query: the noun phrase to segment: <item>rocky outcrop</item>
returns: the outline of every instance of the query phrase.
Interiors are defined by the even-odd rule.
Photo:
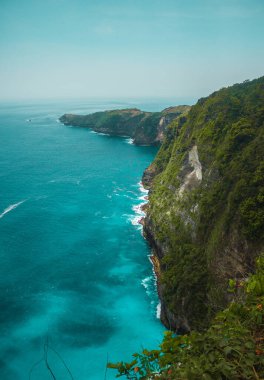
[[[88,115],[81,115],[65,114],[58,119],[64,124],[73,126],[89,128],[97,132],[103,133],[116,136],[124,136],[131,137],[136,145],[159,145],[163,140],[165,130],[168,124],[173,120],[183,114],[187,114],[190,108],[189,106],[177,106],[168,108],[160,112],[144,112],[137,109],[127,109],[98,112]]]
[[[199,160],[198,153],[197,145],[194,145],[190,150],[188,153],[188,157],[187,161],[181,168],[179,174],[182,180],[182,183],[178,191],[180,196],[184,196],[185,191],[190,191],[195,188],[199,186],[202,180],[202,166]]]
[[[161,320],[170,329],[183,333],[192,329],[201,330],[206,327],[212,317],[225,306],[229,299],[227,290],[229,278],[241,279],[247,277],[248,273],[253,271],[255,259],[264,249],[264,163],[263,159],[264,133],[264,78],[224,88],[199,101],[190,111],[188,115],[174,120],[165,130],[162,145],[153,163],[145,170],[142,181],[145,186],[150,189],[147,213],[144,223],[144,233],[152,248],[157,261],[158,290],[161,301]]]

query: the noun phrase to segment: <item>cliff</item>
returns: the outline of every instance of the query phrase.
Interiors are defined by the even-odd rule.
[[[149,203],[144,225],[144,233],[154,250],[159,269],[158,278],[162,321],[167,327],[180,332],[205,328],[215,313],[225,307],[230,297],[227,292],[228,280],[232,277],[236,282],[246,278],[254,269],[255,258],[264,250],[264,161],[263,157],[264,137],[264,77],[219,90],[208,97],[200,99],[187,115],[179,116],[166,129],[162,145],[154,161],[143,175],[143,184],[150,189]]]
[[[117,363],[108,363],[108,367],[118,371],[116,377],[126,376],[127,379],[193,380],[248,380],[254,379],[259,380],[264,378],[264,343],[263,338],[264,328],[263,324],[264,310],[264,259],[263,255],[256,260],[256,274],[248,276],[247,281],[241,282],[239,289],[231,285],[229,290],[232,295],[232,300],[226,309],[218,313],[206,331],[199,333],[195,331],[185,335],[176,335],[168,331],[164,334],[164,338],[159,347],[153,350],[144,349],[139,353],[134,353],[132,361],[128,363],[121,361]]]
[[[165,109],[161,112],[145,112],[138,109],[128,109],[99,112],[87,115],[81,115],[65,114],[58,119],[66,125],[89,128],[97,132],[105,133],[110,135],[131,137],[134,143],[140,145],[158,145],[163,139],[165,129],[169,123],[180,115],[187,114],[190,108],[189,106],[176,106]]]

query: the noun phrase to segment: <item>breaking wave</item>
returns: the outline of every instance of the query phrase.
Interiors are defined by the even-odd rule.
[[[3,218],[5,214],[6,214],[13,210],[26,201],[27,200],[23,200],[19,202],[18,203],[9,205],[5,210],[4,208],[4,211],[0,214],[0,218]]]

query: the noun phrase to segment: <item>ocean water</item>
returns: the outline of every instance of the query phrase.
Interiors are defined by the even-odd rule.
[[[150,250],[142,236],[138,222],[140,211],[137,206],[144,200],[145,194],[140,187],[140,179],[143,171],[154,158],[157,148],[133,146],[129,139],[97,134],[87,129],[66,127],[58,122],[58,117],[66,112],[86,113],[108,109],[135,106],[148,110],[159,110],[168,104],[131,102],[127,103],[94,100],[83,102],[45,102],[22,104],[1,104],[0,113],[0,184],[0,380],[43,380],[53,378],[46,367],[45,358],[57,380],[99,380],[115,378],[115,371],[105,369],[107,360],[114,362],[131,358],[131,354],[143,347],[156,347],[162,338],[164,328],[157,317],[158,301],[152,267],[149,258]]]

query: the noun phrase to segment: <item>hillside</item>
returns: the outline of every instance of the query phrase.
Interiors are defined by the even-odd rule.
[[[229,300],[227,291],[228,279],[233,278],[238,282],[254,270],[255,259],[264,248],[264,161],[263,157],[264,137],[264,77],[219,90],[206,98],[200,99],[187,115],[172,122],[167,128],[164,140],[155,160],[144,173],[143,182],[150,190],[149,204],[144,229],[145,235],[154,249],[154,260],[159,283],[159,291],[162,309],[161,317],[164,324],[171,329],[181,332],[205,328],[216,312],[223,309]]]
[[[108,367],[118,371],[117,377],[123,376],[128,379],[205,380],[241,380],[262,379],[264,375],[264,175],[264,77],[219,90],[206,98],[200,99],[187,115],[179,117],[167,127],[162,145],[154,161],[144,173],[142,181],[146,188],[150,189],[147,213],[144,223],[144,233],[153,249],[153,262],[158,281],[158,290],[161,302],[161,320],[171,331],[167,331],[158,349],[151,350],[145,349],[140,353],[135,353],[131,362],[108,363]]]
[[[87,115],[81,115],[65,114],[60,117],[60,121],[66,125],[89,128],[97,132],[103,133],[116,136],[124,136],[131,137],[134,143],[140,145],[158,145],[163,139],[164,131],[169,123],[180,115],[185,114],[189,111],[190,107],[188,106],[176,106],[174,107],[170,107],[160,112],[145,112],[138,109],[131,109],[115,110],[99,112]]]

